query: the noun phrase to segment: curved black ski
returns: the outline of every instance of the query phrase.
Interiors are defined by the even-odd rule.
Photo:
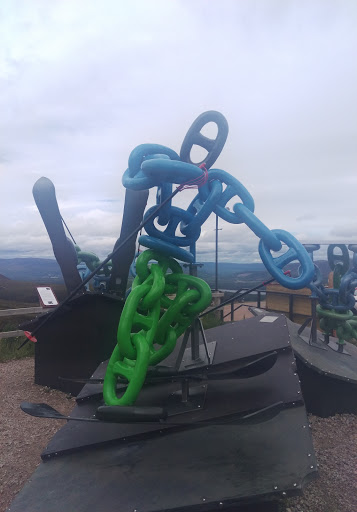
[[[160,425],[175,426],[207,426],[231,424],[235,425],[242,424],[255,424],[267,421],[278,415],[285,407],[284,402],[277,402],[267,407],[248,414],[232,415],[222,417],[215,420],[206,420],[190,422],[175,422],[167,421],[169,418],[165,409],[158,407],[141,407],[131,406],[127,407],[115,406],[101,406],[97,409],[96,418],[78,417],[73,417],[64,415],[47,404],[39,403],[22,402],[20,406],[23,412],[35,417],[73,421],[81,421],[98,423],[103,422],[123,424],[138,423],[159,423]]]

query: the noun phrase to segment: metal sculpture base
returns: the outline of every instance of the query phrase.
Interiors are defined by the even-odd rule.
[[[308,345],[312,347],[316,348],[320,350],[327,350],[327,347],[325,343],[324,342],[323,338],[319,337],[313,342],[312,339],[311,335],[309,336],[304,336],[300,334],[299,336],[301,340],[302,340]]]
[[[191,347],[185,349],[181,359],[178,370],[182,371],[209,365],[214,357],[216,346],[216,342],[214,341],[212,342],[208,342],[206,346],[202,344],[199,345],[198,353],[198,357],[195,361],[192,357],[192,351]]]
[[[65,509],[80,512],[95,512],[99,507],[107,512],[122,511],[156,512],[160,511],[203,512],[234,507],[237,512],[278,511],[277,501],[283,496],[298,494],[307,482],[316,475],[317,470],[308,420],[303,402],[285,316],[281,315],[271,322],[261,322],[261,316],[207,330],[207,346],[217,345],[208,371],[204,365],[193,371],[188,390],[183,386],[180,379],[145,385],[135,405],[169,406],[169,414],[176,413],[174,426],[157,423],[114,424],[70,421],[57,432],[42,454],[43,462],[37,469],[29,482],[17,496],[11,506],[11,512],[60,512]],[[91,418],[102,401],[100,385],[96,379],[93,384],[87,383],[81,392],[71,416]],[[264,361],[265,354],[276,354],[275,365],[250,379],[238,372],[239,378],[233,378],[236,367],[249,367],[250,361]],[[238,416],[251,415],[279,402],[282,408],[272,417],[259,416],[256,422],[245,425],[234,419]],[[174,369],[179,353],[179,347],[164,363]],[[101,378],[105,373],[106,363],[101,363],[92,378]],[[185,399],[198,407],[183,411]],[[200,425],[200,421],[208,421],[209,425]],[[186,367],[182,376],[185,381]]]
[[[174,416],[178,414],[183,414],[192,411],[202,409],[204,407],[207,389],[207,384],[203,384],[191,387],[187,380],[183,381],[181,390],[174,392],[170,394],[166,403],[166,408],[169,416]]]

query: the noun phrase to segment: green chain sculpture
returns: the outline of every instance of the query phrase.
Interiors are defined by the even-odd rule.
[[[117,344],[109,361],[103,387],[104,402],[108,405],[133,405],[144,383],[148,367],[157,364],[163,360],[174,350],[177,340],[191,324],[194,318],[211,303],[211,291],[209,285],[199,278],[184,274],[178,262],[174,259],[152,250],[147,250],[138,257],[136,265],[137,276],[134,280],[131,292],[126,301],[118,327]],[[119,377],[128,380],[128,385],[122,397],[117,397],[117,383]],[[149,264],[153,260],[157,262]]]

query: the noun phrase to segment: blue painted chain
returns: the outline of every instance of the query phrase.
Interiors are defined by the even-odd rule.
[[[325,288],[322,283],[321,275],[320,271],[316,265],[314,265],[315,271],[314,278],[309,286],[314,296],[318,298],[322,309],[344,312],[353,308],[355,305],[354,291],[357,286],[357,245],[349,245],[348,248],[344,245],[331,244],[328,248],[327,254],[330,267],[333,272],[333,288]],[[353,252],[352,268],[349,272],[350,261],[348,249]],[[307,247],[308,252],[311,254],[321,246],[317,246],[311,250]],[[341,254],[335,254],[335,248],[341,249]]]
[[[315,274],[314,279],[310,285],[312,292],[312,296],[319,299],[319,305],[316,307],[321,329],[330,336],[335,330],[341,345],[353,338],[357,338],[357,322],[351,310],[355,307],[355,298],[354,293],[357,286],[357,245],[349,245],[348,248],[344,245],[333,244],[328,247],[327,255],[330,267],[333,272],[333,288],[326,288],[323,286],[320,272],[315,264]],[[350,261],[348,249],[353,252],[352,267],[349,271]],[[312,246],[306,248],[311,255],[319,246]],[[335,248],[340,248],[341,254],[335,254]]]
[[[206,182],[199,187],[198,193],[186,210],[172,205],[170,201],[159,211],[157,216],[145,225],[146,235],[140,236],[139,243],[148,248],[189,263],[195,262],[195,245],[200,236],[202,224],[206,221],[212,212],[228,222],[235,224],[245,223],[260,239],[259,248],[261,259],[272,276],[285,287],[293,289],[303,288],[313,279],[314,269],[312,261],[305,249],[295,237],[286,231],[277,229],[269,230],[254,213],[254,200],[244,185],[231,175],[223,170],[217,169],[209,169]],[[143,144],[134,149],[129,158],[129,165],[123,176],[123,185],[127,188],[138,190],[157,187],[157,204],[146,212],[144,220],[150,216],[158,205],[162,204],[171,194],[173,183],[182,186],[188,182],[202,179],[204,171],[190,161],[189,151],[195,143],[209,150],[206,160],[208,167],[212,166],[222,149],[229,131],[225,130],[222,114],[210,112],[201,115],[193,124],[185,138],[180,156],[168,147],[154,144]],[[216,139],[208,139],[198,131],[211,120],[213,114],[221,116],[213,119],[218,126],[218,134]],[[294,260],[298,260],[302,269],[298,278],[289,278],[284,273],[283,268]],[[272,251],[280,251],[283,242],[289,249],[281,256],[273,257]],[[241,201],[235,203],[232,211],[228,211],[227,204],[233,197]]]

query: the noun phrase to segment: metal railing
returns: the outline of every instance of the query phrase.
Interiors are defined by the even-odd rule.
[[[234,313],[238,310],[244,306],[245,307],[251,306],[253,304],[247,304],[243,302],[239,302],[239,305],[235,307],[237,303],[237,298],[233,297],[231,302],[229,302],[230,306],[230,311],[224,315],[223,309],[221,314],[222,322],[226,317],[230,316],[232,321],[234,321]],[[266,290],[256,290],[252,291],[246,288],[238,290],[239,294],[242,292],[247,292],[239,295],[239,299],[243,298],[247,295],[253,294],[253,293],[257,295],[256,302],[256,307],[261,309],[262,294],[266,295]]]
[[[269,293],[264,289],[256,289],[254,290],[246,288],[242,288],[236,291],[230,299],[224,300],[222,304],[208,310],[206,312],[211,312],[218,309],[220,312],[221,321],[230,316],[230,321],[234,321],[234,313],[244,306],[247,307],[252,305],[250,300],[249,304],[240,301],[248,295],[252,295],[254,293],[256,296],[256,303],[255,307],[261,308],[263,297],[266,298],[267,293],[274,295],[288,296],[288,311],[279,311],[286,314],[293,322],[296,314],[302,316],[294,311],[295,299],[299,298],[307,298],[310,296],[296,293],[288,293],[280,291],[275,291],[269,290]],[[223,308],[230,303],[230,311],[224,314]]]
[[[0,310],[0,317],[6,317],[24,315],[41,313],[46,310],[40,306],[36,306],[38,307],[20,308],[14,309]],[[0,340],[6,338],[11,338],[25,335],[23,330],[16,330],[14,331],[6,331],[0,332]]]

